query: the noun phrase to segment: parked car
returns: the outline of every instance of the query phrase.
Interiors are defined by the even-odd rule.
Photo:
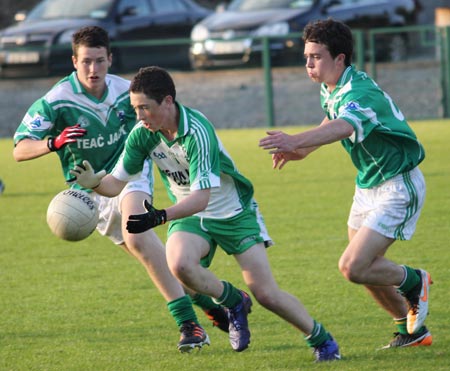
[[[255,60],[259,61],[262,49],[261,36],[274,36],[270,41],[270,51],[275,63],[290,64],[303,62],[303,44],[300,37],[279,38],[290,33],[301,33],[306,24],[311,20],[324,19],[331,17],[344,22],[353,29],[361,29],[365,30],[378,27],[390,27],[416,24],[419,8],[416,0],[234,0],[223,10],[219,10],[199,22],[193,29],[191,35],[192,45],[190,51],[191,64],[195,68],[203,68],[223,66],[236,66],[250,63]],[[378,56],[384,58],[399,58],[400,54],[406,52],[405,39],[405,34],[389,34],[387,48],[385,40]]]
[[[17,18],[25,19],[12,26],[0,31],[0,76],[18,76],[32,73],[42,75],[57,73],[66,73],[72,70],[70,41],[73,32],[83,26],[96,25],[107,30],[113,43],[114,71],[132,71],[144,65],[158,65],[168,68],[189,68],[189,43],[192,27],[212,11],[197,4],[192,0],[43,0],[27,14],[17,14]],[[169,39],[185,39],[184,43],[168,43],[168,45],[149,45],[150,41],[165,42]]]

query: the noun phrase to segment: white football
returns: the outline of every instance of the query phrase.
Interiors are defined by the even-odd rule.
[[[89,195],[87,192],[75,189],[68,189],[59,193],[53,198],[48,207],[47,214],[47,223],[53,234],[62,239],[69,241],[79,241],[88,237],[96,228],[99,218],[98,206]]]

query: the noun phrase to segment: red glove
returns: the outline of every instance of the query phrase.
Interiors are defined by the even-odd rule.
[[[47,144],[48,148],[52,151],[58,151],[66,145],[70,143],[76,142],[77,138],[84,136],[87,132],[87,130],[80,127],[80,124],[75,124],[77,125],[66,127],[61,133],[61,134],[54,138],[52,137],[48,139]]]

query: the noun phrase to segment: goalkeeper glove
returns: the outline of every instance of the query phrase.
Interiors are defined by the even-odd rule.
[[[130,215],[127,224],[127,228],[128,232],[133,234],[140,233],[144,232],[152,228],[162,224],[165,224],[167,220],[167,215],[165,210],[158,210],[153,207],[146,199],[144,202],[144,207],[148,212],[143,214],[135,215]]]
[[[70,143],[76,142],[78,137],[83,137],[87,132],[87,130],[80,127],[80,124],[75,124],[77,125],[66,127],[61,133],[61,134],[56,137],[52,137],[48,138],[47,142],[47,146],[51,152],[58,151],[66,145]]]
[[[106,175],[106,171],[102,170],[96,173],[89,162],[90,161],[84,160],[83,165],[76,165],[74,169],[69,171],[74,177],[73,181],[71,178],[70,182],[76,182],[84,188],[93,189],[99,186],[103,177]]]

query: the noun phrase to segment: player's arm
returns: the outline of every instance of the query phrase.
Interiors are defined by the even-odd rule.
[[[136,215],[130,215],[127,224],[127,231],[135,234],[144,232],[159,225],[164,224],[169,220],[174,220],[193,215],[205,209],[208,204],[210,196],[210,189],[195,190],[187,197],[178,203],[166,209],[160,210],[153,207],[148,201],[144,201],[144,206],[147,211],[147,213]]]
[[[120,194],[120,193],[126,185],[128,182],[121,181],[110,174],[108,174],[101,180],[100,185],[92,189],[95,191],[95,192],[107,197],[114,197]]]
[[[260,140],[259,144],[263,149],[270,150],[271,154],[282,152],[292,152],[302,148],[310,148],[332,143],[347,138],[352,135],[354,130],[351,124],[342,119],[336,119],[332,120],[326,121],[317,127],[297,134],[291,135],[285,133],[281,131],[267,131],[268,136]]]
[[[110,174],[106,175],[106,171],[102,170],[98,172],[95,172],[90,163],[85,160],[82,165],[78,165],[73,169],[68,172],[74,177],[73,181],[85,188],[94,190],[97,193],[107,197],[115,197],[120,193],[127,183],[127,182],[118,179]]]
[[[48,147],[46,140],[35,140],[26,138],[19,141],[14,148],[13,153],[14,158],[17,162],[29,160],[40,157],[47,154],[51,152]]]
[[[166,209],[167,220],[174,220],[193,215],[204,210],[207,206],[210,198],[210,188],[207,189],[195,190],[187,197],[175,205],[171,206]]]
[[[290,161],[297,160],[301,160],[307,157],[311,153],[319,148],[320,148],[320,145],[314,146],[296,149],[290,152],[277,152],[272,154],[273,169],[279,168],[280,170]],[[326,116],[319,126],[325,125],[329,123],[330,121]]]
[[[79,124],[66,127],[57,137],[51,137],[41,140],[35,140],[27,138],[23,139],[17,143],[13,151],[13,155],[16,161],[20,162],[21,161],[29,160],[40,157],[51,152],[58,151],[65,147],[68,144],[76,142],[78,138],[83,136],[87,133],[87,129],[81,128]]]

